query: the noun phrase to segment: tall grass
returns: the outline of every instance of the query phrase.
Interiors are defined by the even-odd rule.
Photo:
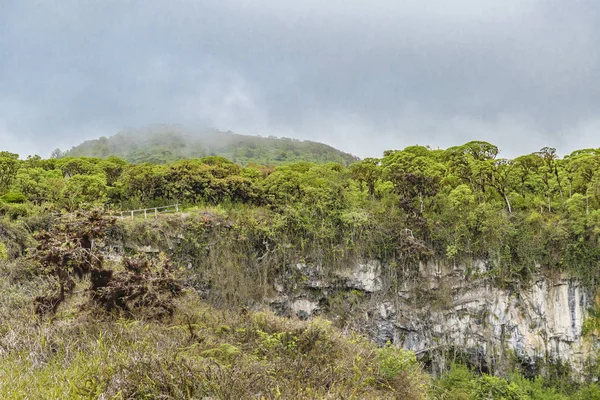
[[[15,312],[0,316],[0,399],[127,399],[208,398],[231,399],[253,398],[276,399],[352,398],[425,399],[428,380],[416,363],[406,363],[403,351],[383,356],[374,344],[359,336],[343,336],[326,321],[318,319],[310,322],[279,318],[268,312],[216,309],[204,303],[190,292],[178,300],[176,313],[170,320],[161,322],[143,319],[123,319],[86,311],[84,298],[76,296],[61,306],[57,315],[48,320],[33,319],[25,292],[13,291],[6,284],[2,288],[3,310],[10,304]]]

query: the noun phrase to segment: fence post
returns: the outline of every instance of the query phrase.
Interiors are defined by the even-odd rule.
[[[134,210],[132,210],[131,213],[131,218],[133,221],[134,217]]]
[[[157,218],[158,214],[157,208],[155,208],[154,210],[155,220]]]
[[[147,219],[147,211],[148,210],[144,209],[144,218]]]
[[[175,205],[176,213],[178,212],[178,204]]]

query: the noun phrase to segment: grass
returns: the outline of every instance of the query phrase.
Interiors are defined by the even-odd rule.
[[[42,320],[33,318],[28,294],[35,291],[33,282],[27,288],[4,282],[0,287],[2,291],[1,310],[13,309],[0,318],[0,399],[199,399],[203,398],[236,399],[242,398],[279,399],[350,398],[424,399],[429,382],[417,363],[410,361],[410,353],[390,348],[382,350],[360,336],[344,336],[325,320],[317,319],[310,322],[279,318],[268,312],[254,312],[246,310],[218,310],[204,303],[193,293],[187,293],[177,301],[177,311],[170,320],[161,322],[142,319],[123,319],[86,311],[84,295],[75,296],[63,305],[52,319]]]
[[[192,268],[179,268],[178,275],[185,283],[211,281],[210,294],[201,299],[196,291],[188,288],[174,300],[173,312],[158,320],[152,316],[150,307],[136,309],[130,313],[110,314],[90,299],[87,283],[78,280],[74,291],[52,316],[41,318],[34,315],[32,299],[56,292],[57,279],[50,275],[42,275],[12,241],[9,261],[0,260],[0,399],[403,399],[512,399],[527,400],[600,399],[600,388],[594,384],[563,387],[557,379],[540,377],[532,382],[517,375],[505,378],[476,373],[463,365],[455,365],[435,380],[422,371],[413,353],[389,345],[381,348],[358,334],[343,334],[326,320],[317,318],[310,321],[281,318],[267,311],[250,311],[253,298],[260,299],[269,287],[269,273],[284,264],[290,250],[285,248],[278,252],[265,252],[260,221],[244,221],[236,226],[225,223],[217,208],[195,216],[124,222],[112,230],[112,240],[125,243],[135,237],[134,245],[161,245],[180,261],[193,260],[199,264]],[[331,316],[343,319],[355,314],[361,292],[351,292],[331,299],[335,305]],[[256,254],[266,254],[264,271],[257,269]],[[141,276],[140,283],[149,280]]]

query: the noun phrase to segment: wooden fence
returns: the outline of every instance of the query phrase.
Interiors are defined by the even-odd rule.
[[[129,218],[134,219],[136,212],[139,216],[143,215],[144,218],[152,217],[157,218],[160,213],[165,213],[174,211],[175,213],[179,212],[179,208],[180,204],[172,205],[133,210],[121,211],[110,211],[109,213],[118,217],[123,218]]]

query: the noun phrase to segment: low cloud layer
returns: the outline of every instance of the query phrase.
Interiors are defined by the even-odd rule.
[[[214,1],[102,0],[25,0],[0,2],[0,148],[26,154],[38,153],[47,157],[54,147],[68,148],[84,140],[154,123],[202,124],[241,133],[284,136],[321,141],[362,156],[379,156],[383,150],[417,144],[445,147],[476,139],[496,143],[507,157],[553,146],[562,154],[581,147],[600,147],[600,79],[599,19],[600,3],[589,0],[563,2],[556,0],[411,0],[331,1],[231,0]]]

